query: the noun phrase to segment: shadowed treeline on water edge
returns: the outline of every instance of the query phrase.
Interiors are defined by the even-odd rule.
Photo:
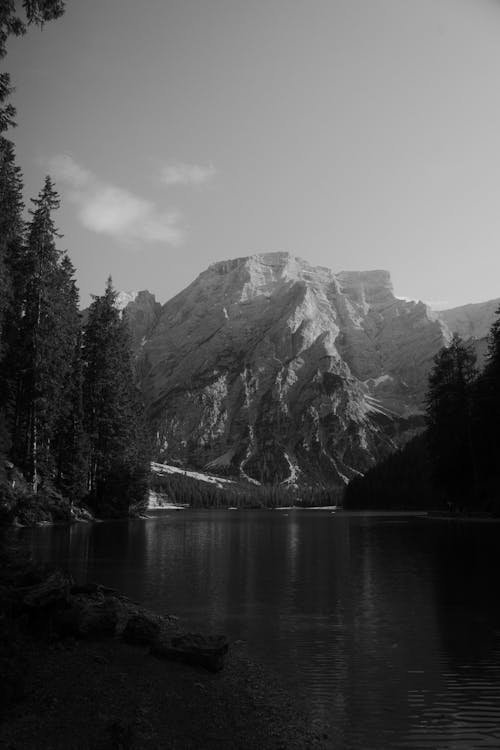
[[[298,489],[292,486],[285,486],[278,484],[257,486],[247,483],[232,482],[219,486],[194,479],[179,473],[159,475],[155,473],[151,476],[150,485],[153,492],[163,495],[166,501],[179,504],[188,504],[194,508],[272,508],[293,506],[307,508],[334,505],[340,501],[341,491],[338,487],[302,487]]]
[[[454,335],[449,345],[438,352],[430,375],[426,403],[426,430],[400,450],[348,485],[344,494],[345,509],[394,508],[419,510],[436,509],[500,515],[500,465],[498,459],[498,427],[500,423],[500,307],[496,319],[490,329],[486,359],[482,369],[478,368],[473,346]]]

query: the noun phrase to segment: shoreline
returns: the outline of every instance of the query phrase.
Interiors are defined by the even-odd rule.
[[[21,523],[16,519],[9,523],[0,523],[0,530],[57,527],[67,527],[78,524],[122,523],[132,521],[143,521],[154,520],[170,512],[187,511],[211,513],[230,511],[238,511],[243,513],[271,511],[278,512],[288,516],[288,512],[303,511],[325,512],[342,517],[357,517],[361,516],[378,517],[399,517],[414,518],[418,520],[467,522],[482,523],[500,523],[500,517],[489,514],[446,513],[441,511],[396,509],[345,509],[339,506],[314,506],[310,507],[296,506],[285,506],[254,508],[238,508],[232,506],[201,508],[184,505],[174,505],[166,507],[154,507],[137,514],[120,517],[102,518],[92,516],[73,518],[65,520],[40,520],[29,523]]]
[[[172,616],[162,618],[118,593],[95,584],[76,585],[60,568],[42,574],[38,568],[13,564],[14,574],[9,577],[8,564],[0,572],[1,638],[0,665],[3,678],[2,700],[0,704],[0,749],[40,750],[41,746],[57,750],[164,750],[217,750],[223,746],[245,750],[326,749],[328,736],[326,728],[313,726],[298,687],[292,689],[249,658],[245,642],[231,643],[222,668],[205,668],[164,657],[150,646],[158,623],[163,637],[185,632],[188,626]],[[77,605],[80,619],[67,616]],[[110,628],[109,614],[116,609],[117,615]],[[25,585],[37,577],[43,580],[35,585]],[[130,629],[130,619],[141,627]]]

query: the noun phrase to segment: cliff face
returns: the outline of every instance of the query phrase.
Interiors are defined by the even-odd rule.
[[[129,323],[132,339],[132,345],[134,352],[138,353],[149,335],[151,334],[161,312],[161,304],[156,301],[155,296],[146,290],[136,292],[120,292],[117,297],[117,307],[125,312]]]
[[[138,360],[140,379],[161,452],[169,461],[247,477],[255,481],[304,482],[323,480],[341,482],[362,471],[408,436],[419,422],[428,371],[435,353],[450,337],[447,327],[423,304],[395,299],[387,271],[333,273],[327,268],[315,268],[285,253],[270,253],[213,264],[185,290],[165,304],[142,346]]]

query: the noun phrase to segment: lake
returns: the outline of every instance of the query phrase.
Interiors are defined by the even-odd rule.
[[[333,513],[329,511],[184,511],[158,511],[151,519],[17,530],[31,545],[36,559],[66,564],[78,580],[98,581],[115,588],[162,614],[174,613],[201,627],[246,641],[251,655],[291,685],[300,685],[315,723],[327,726],[335,750],[386,750],[390,748],[500,748],[500,591],[497,571],[500,546],[500,524],[420,519],[404,515]]]

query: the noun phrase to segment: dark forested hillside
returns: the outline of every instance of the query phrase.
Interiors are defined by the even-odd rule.
[[[443,501],[433,486],[432,479],[432,468],[429,456],[426,435],[422,434],[414,438],[405,446],[391,455],[371,469],[364,476],[351,480],[344,493],[343,505],[346,510],[367,509],[383,509],[424,510],[443,507]]]

